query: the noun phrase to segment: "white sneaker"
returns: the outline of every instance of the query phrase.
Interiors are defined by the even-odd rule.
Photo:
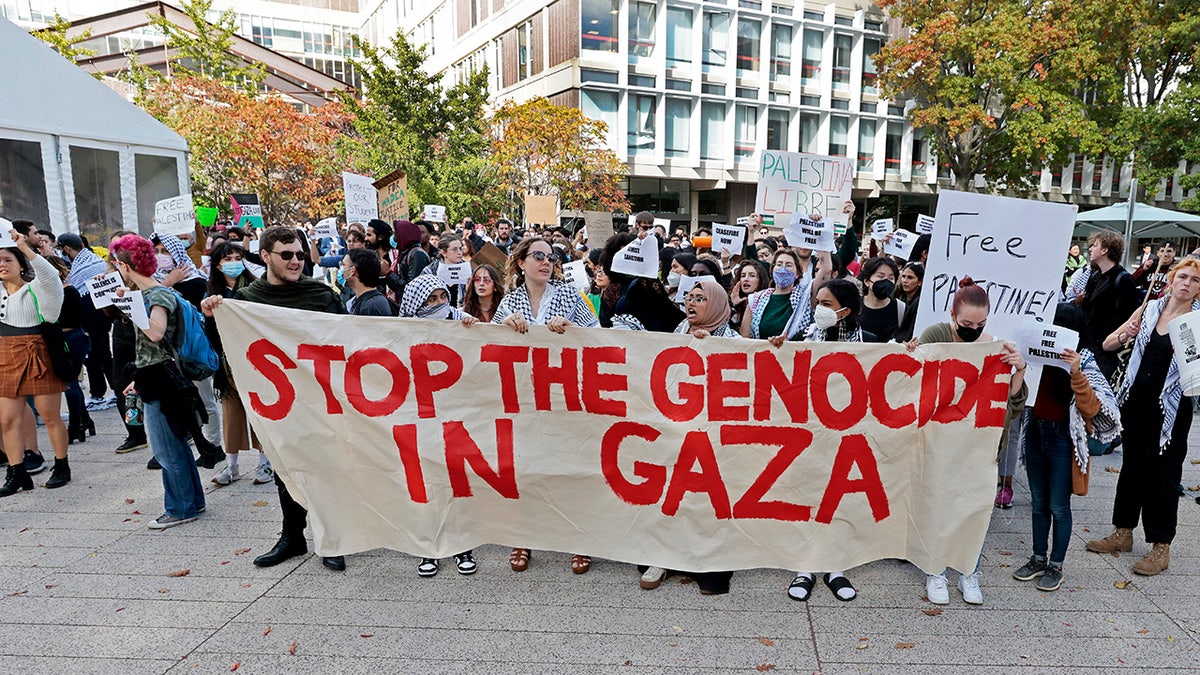
[[[233,482],[240,479],[240,474],[238,469],[226,464],[218,473],[213,476],[211,480],[218,485],[225,486],[229,485]]]
[[[666,570],[660,567],[651,566],[642,574],[639,584],[641,588],[649,590],[657,588],[662,582],[666,575]]]
[[[266,463],[260,463],[256,470],[253,484],[258,485],[274,482],[274,472],[272,466]]]
[[[927,597],[931,603],[942,605],[948,604],[949,600],[948,581],[944,574],[927,575],[926,585]]]
[[[969,604],[978,605],[983,605],[983,598],[979,583],[980,573],[976,572],[969,575],[961,575],[959,579],[958,586],[965,602]]]

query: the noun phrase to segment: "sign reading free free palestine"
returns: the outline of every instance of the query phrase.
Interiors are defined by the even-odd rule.
[[[847,217],[842,211],[846,201],[850,200],[855,166],[850,158],[765,150],[760,158],[755,210],[765,216],[773,214],[775,224],[790,222],[793,214],[817,214],[842,226],[846,225]]]

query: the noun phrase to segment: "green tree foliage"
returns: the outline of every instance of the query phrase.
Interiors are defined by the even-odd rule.
[[[181,69],[190,73],[217,80],[254,94],[267,74],[260,64],[247,64],[232,52],[234,38],[237,34],[237,13],[231,8],[224,11],[215,23],[210,23],[207,17],[212,5],[212,0],[183,0],[180,7],[193,23],[192,29],[185,30],[157,14],[148,14],[151,25],[164,33],[166,47],[178,53],[170,62],[169,69]]]
[[[918,2],[882,0],[878,3],[906,26],[909,34],[891,40],[876,57],[883,93],[890,98],[911,100],[915,105],[908,115],[915,129],[924,129],[942,163],[954,173],[956,189],[972,189],[974,174],[984,174],[991,185],[1017,189],[1034,187],[1032,174],[1044,165],[1063,164],[1071,151],[1098,157],[1109,145],[1105,132],[1119,110],[1121,80],[1114,53],[1105,49],[1105,40],[1114,38],[1111,6],[1102,0],[925,0]]]
[[[67,20],[56,11],[53,19],[46,28],[34,32],[33,35],[55,49],[59,54],[73,63],[77,63],[81,60],[95,56],[96,52],[92,49],[80,46],[80,44],[90,39],[93,33],[88,29],[75,36],[70,35],[71,22]],[[93,78],[102,79],[102,74],[92,72]]]

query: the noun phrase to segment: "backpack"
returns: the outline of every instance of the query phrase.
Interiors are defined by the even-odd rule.
[[[219,367],[219,356],[212,347],[205,332],[205,318],[195,307],[174,289],[169,289],[177,298],[177,308],[175,324],[175,334],[172,341],[176,362],[184,376],[193,381],[200,381],[213,376]]]

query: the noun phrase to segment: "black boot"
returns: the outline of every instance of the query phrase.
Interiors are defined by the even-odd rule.
[[[82,442],[86,442],[86,434],[82,416],[78,410],[72,409],[74,407],[70,405],[68,411],[69,417],[67,426],[69,443]]]
[[[291,558],[302,555],[307,554],[307,544],[302,535],[298,538],[282,534],[276,545],[268,552],[254,559],[253,564],[259,567],[269,567],[277,565]]]
[[[67,458],[57,459],[56,457],[51,476],[45,486],[47,488],[52,489],[64,486],[71,480],[70,470]]]
[[[11,465],[6,468],[6,479],[4,483],[0,488],[0,497],[10,496],[21,490],[29,491],[33,489],[33,483],[23,464],[18,463],[16,466]]]

